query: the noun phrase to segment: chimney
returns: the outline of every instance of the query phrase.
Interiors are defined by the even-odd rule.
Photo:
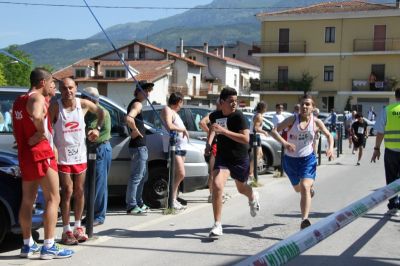
[[[180,56],[183,57],[185,56],[184,51],[183,40],[184,39],[180,38]]]
[[[225,57],[224,52],[225,54],[225,49],[224,45],[222,45],[221,50],[221,57],[224,58]]]
[[[164,54],[165,60],[168,60],[169,59],[168,54],[168,50],[166,49],[164,49]]]
[[[208,44],[206,41],[204,44],[204,52],[207,53],[208,53]]]
[[[219,50],[217,47],[215,50],[214,48],[214,52],[216,56],[219,56]]]
[[[399,9],[400,7],[400,0],[396,0],[396,8]]]
[[[99,69],[100,61],[94,61],[94,75],[95,77],[99,77]]]

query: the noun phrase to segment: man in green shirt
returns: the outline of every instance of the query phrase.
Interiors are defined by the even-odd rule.
[[[101,108],[104,112],[104,122],[102,127],[98,129],[100,134],[96,142],[97,145],[96,150],[96,161],[95,184],[94,213],[94,218],[93,225],[96,226],[104,223],[107,209],[108,192],[107,185],[107,181],[112,159],[112,148],[109,141],[111,137],[111,120],[109,112],[99,104],[99,94],[97,88],[93,87],[87,87],[82,92],[82,97],[90,100]],[[97,116],[88,112],[85,117],[86,129],[92,129],[96,128],[97,122]]]

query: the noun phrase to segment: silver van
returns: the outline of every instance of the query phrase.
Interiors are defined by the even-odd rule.
[[[106,97],[100,96],[100,104],[110,112],[112,127],[111,129],[112,161],[110,173],[108,177],[109,196],[125,196],[127,182],[130,172],[130,159],[128,150],[128,146],[130,138],[128,128],[125,121],[126,110]],[[164,206],[167,198],[168,178],[168,162],[167,153],[164,152],[163,145],[169,138],[167,133],[150,125],[146,125],[146,135],[149,154],[148,165],[149,167],[148,180],[145,185],[143,194],[143,198],[146,204],[153,208],[159,208]],[[188,147],[185,164],[186,175],[181,190],[183,192],[189,192],[206,187],[208,176],[208,166],[204,158],[203,154],[205,146],[205,142],[199,140],[191,139]],[[0,87],[0,106],[8,106],[12,105],[16,97],[26,92],[27,88],[22,88]],[[0,132],[0,148],[4,150],[9,150],[13,149],[14,139],[12,132],[12,125],[10,125],[7,131]]]

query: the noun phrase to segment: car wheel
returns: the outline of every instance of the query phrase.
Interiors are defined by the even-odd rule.
[[[161,208],[166,206],[166,204],[168,193],[168,169],[164,166],[157,166],[149,168],[149,174],[148,181],[144,184],[143,197],[145,204],[152,208]]]
[[[258,158],[257,173],[260,175],[266,174],[270,165],[269,155],[269,151],[265,148],[263,148],[263,157],[259,159]]]
[[[1,203],[0,206],[0,218],[1,216],[0,223],[0,244],[3,241],[7,233],[9,232],[10,228],[10,219],[8,213],[5,208]]]

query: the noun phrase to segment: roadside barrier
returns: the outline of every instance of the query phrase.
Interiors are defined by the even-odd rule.
[[[328,237],[363,215],[381,203],[394,196],[400,192],[400,179],[397,179],[396,181],[355,202],[344,208],[336,212],[307,228],[275,244],[267,249],[240,262],[235,265],[240,266],[249,265],[253,266],[272,265],[281,265],[288,262],[302,253]]]
[[[175,155],[176,149],[177,137],[177,133],[176,131],[172,131],[170,132],[169,145],[169,159],[168,157],[169,165],[169,173],[168,190],[167,209],[172,209],[173,207],[173,200],[174,202],[173,193],[173,188],[175,181],[175,163],[176,153]]]

